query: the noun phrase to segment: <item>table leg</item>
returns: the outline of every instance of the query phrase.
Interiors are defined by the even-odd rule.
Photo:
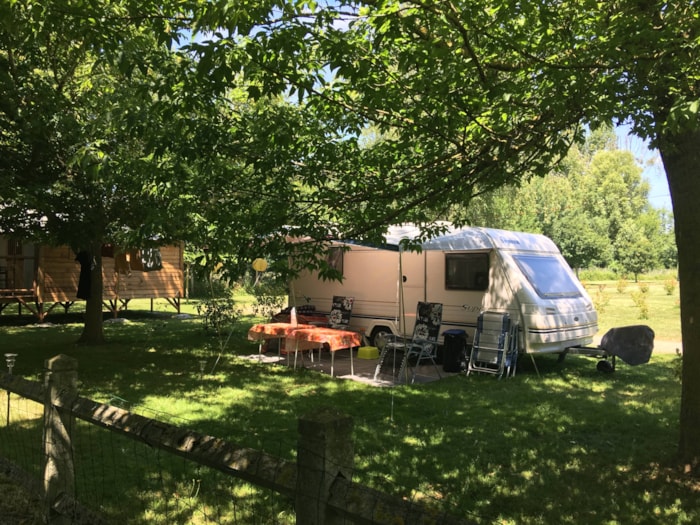
[[[354,348],[350,347],[350,351],[351,369],[351,376],[354,376],[354,366],[353,353],[353,349]]]

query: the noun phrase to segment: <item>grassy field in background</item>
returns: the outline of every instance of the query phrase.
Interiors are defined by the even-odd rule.
[[[669,280],[643,280],[637,283],[630,281],[582,281],[592,299],[598,312],[599,322],[599,336],[603,334],[612,327],[639,324],[647,324],[654,330],[657,340],[681,342],[679,289],[677,282]]]
[[[246,340],[247,327],[260,320],[246,315],[239,319],[221,362],[211,371],[218,353],[217,340],[205,332],[194,301],[183,301],[183,312],[194,314],[190,319],[179,318],[168,304],[157,302],[151,314],[149,301],[134,301],[123,315],[127,322],[105,324],[106,344],[95,348],[75,345],[82,327],[80,313],[50,315],[44,327],[35,326],[32,319],[4,313],[0,318],[0,342],[3,350],[19,353],[15,374],[41,380],[45,359],[63,353],[79,359],[80,395],[104,402],[116,399],[136,412],[293,460],[297,449],[297,418],[326,406],[340,407],[353,418],[356,465],[354,479],[377,489],[426,503],[482,524],[617,523],[700,523],[700,485],[675,467],[680,389],[675,355],[653,355],[650,364],[634,367],[621,364],[613,375],[597,372],[594,359],[572,355],[560,364],[554,355],[536,357],[539,377],[529,359],[522,359],[515,378],[498,381],[491,376],[459,375],[430,384],[385,389],[331,377],[308,370],[293,370],[241,358],[256,352],[258,346]],[[637,291],[633,282],[620,294],[614,282],[586,283],[592,297],[599,291],[602,300],[609,299],[601,314],[601,333],[611,326],[643,323],[652,326],[660,339],[679,337],[677,293],[667,297],[662,283],[648,287],[649,319],[641,320],[630,294]],[[147,523],[159,506],[134,489],[134,479],[117,477],[109,481],[115,501],[103,503],[123,513],[119,518],[132,523]],[[282,509],[275,509],[274,523],[294,523],[289,502],[281,501]],[[194,506],[212,504],[204,487],[215,483],[204,475],[201,492],[191,499]],[[148,477],[149,462],[136,464],[131,473]],[[267,522],[257,511],[238,523]],[[240,305],[250,305],[250,296],[236,296]],[[199,363],[206,360],[206,373],[201,375]],[[186,511],[179,522],[189,522]],[[120,504],[127,497],[130,506]]]

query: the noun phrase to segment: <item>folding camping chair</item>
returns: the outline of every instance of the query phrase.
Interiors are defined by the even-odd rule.
[[[435,359],[437,352],[437,341],[440,329],[442,314],[442,303],[419,302],[417,306],[417,315],[412,337],[408,339],[396,336],[390,337],[381,352],[374,376],[375,381],[386,366],[387,356],[391,355],[393,359],[391,372],[393,377],[401,383],[405,373],[407,378],[408,367],[413,366],[411,382],[414,383],[418,368],[423,361],[431,361],[439,377],[442,378]],[[398,374],[394,376],[397,352],[403,352]],[[414,358],[416,363],[411,365]]]
[[[467,376],[473,371],[494,374],[501,378],[505,372],[506,377],[515,375],[518,350],[518,324],[512,322],[508,313],[486,311],[480,313],[477,322],[477,327],[474,337],[472,349],[467,369]]]

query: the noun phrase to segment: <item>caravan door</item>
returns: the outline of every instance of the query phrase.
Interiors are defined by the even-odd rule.
[[[400,259],[400,270],[399,277],[400,281],[399,294],[399,310],[401,314],[399,330],[403,335],[411,335],[414,327],[418,302],[426,301],[425,274],[425,252],[421,253],[409,252],[402,252]]]

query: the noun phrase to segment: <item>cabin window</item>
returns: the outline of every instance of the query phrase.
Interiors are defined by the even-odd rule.
[[[552,298],[577,297],[581,295],[579,288],[571,271],[559,258],[552,256],[518,255],[513,255],[514,259],[522,272],[535,289],[538,295],[543,298]]]
[[[445,253],[445,289],[460,290],[484,291],[488,288],[489,280],[489,253]]]
[[[331,269],[336,270],[341,276],[343,273],[343,264],[344,252],[343,248],[339,247],[333,247],[328,250],[326,257],[326,261],[328,265]]]

